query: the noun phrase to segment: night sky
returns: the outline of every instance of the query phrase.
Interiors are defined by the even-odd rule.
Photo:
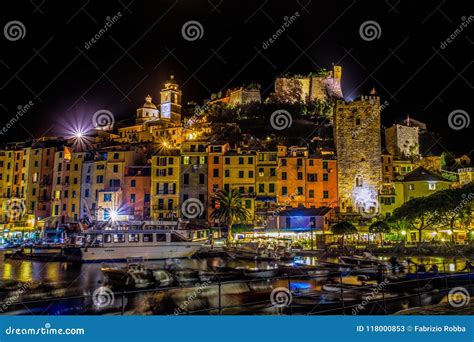
[[[13,41],[6,39],[3,29],[0,38],[0,126],[5,125],[14,116],[18,106],[32,101],[34,105],[15,125],[0,137],[1,141],[13,141],[46,135],[61,134],[61,127],[79,119],[88,121],[98,109],[108,109],[120,120],[133,115],[148,93],[158,102],[158,94],[164,80],[173,72],[182,86],[183,102],[194,101],[200,103],[214,92],[252,82],[260,83],[265,96],[272,91],[275,77],[286,72],[306,74],[322,67],[331,68],[333,62],[343,66],[343,91],[347,100],[365,94],[375,87],[383,101],[388,100],[389,106],[382,112],[383,124],[388,125],[409,115],[428,124],[428,130],[439,133],[442,138],[437,145],[460,153],[473,153],[472,134],[473,123],[463,130],[454,130],[448,126],[448,113],[461,109],[473,116],[473,67],[474,19],[444,49],[440,46],[474,11],[470,2],[426,1],[318,1],[314,0],[284,1],[181,0],[177,1],[35,1],[2,1],[0,8],[0,28],[15,19],[25,26],[24,38]],[[203,27],[202,38],[192,41],[184,39],[181,31],[183,24],[192,20],[198,21]],[[358,29],[367,21],[375,21],[380,27],[380,37],[370,41],[363,40]],[[296,11],[300,16],[265,50],[263,45]],[[120,11],[121,17],[87,50],[86,45],[104,26],[108,16],[112,17]]]

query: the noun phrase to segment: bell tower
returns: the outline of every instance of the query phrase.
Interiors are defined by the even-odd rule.
[[[174,78],[174,75],[170,75],[170,78],[165,82],[164,87],[160,92],[161,100],[161,120],[167,120],[178,123],[181,122],[181,108],[182,110],[181,102],[182,91],[178,89],[178,85]]]

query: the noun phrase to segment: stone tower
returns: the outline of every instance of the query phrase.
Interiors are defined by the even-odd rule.
[[[362,96],[361,99],[348,103],[342,100],[337,100],[334,110],[334,136],[338,161],[338,182],[339,204],[341,212],[354,212],[375,214],[378,210],[378,194],[382,181],[380,112],[380,98],[376,96]]]
[[[417,127],[406,125],[394,124],[393,126],[385,129],[385,144],[388,151],[390,153],[398,158],[404,159],[409,158],[415,158],[419,156],[419,128]]]
[[[178,85],[174,78],[174,75],[171,75],[169,80],[166,81],[163,88],[160,93],[161,97],[161,119],[179,123],[181,120],[181,99],[182,93],[179,89]]]

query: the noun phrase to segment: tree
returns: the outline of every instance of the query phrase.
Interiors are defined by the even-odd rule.
[[[418,242],[421,243],[422,241],[422,233],[423,231],[432,227],[437,223],[436,216],[434,212],[437,209],[431,205],[433,205],[432,201],[427,200],[430,197],[420,197],[412,199],[405,203],[400,207],[395,209],[393,213],[394,218],[393,219],[397,220],[406,221],[409,225],[410,228],[418,231]]]
[[[245,222],[249,219],[250,215],[248,210],[243,206],[242,195],[238,191],[234,190],[228,191],[220,190],[213,196],[213,200],[218,203],[218,207],[211,214],[211,218],[220,220],[218,222],[225,222],[228,228],[228,241],[230,242],[232,239],[232,225],[235,223],[241,223]]]
[[[342,221],[340,222],[335,224],[331,226],[331,232],[335,235],[342,235],[342,247],[344,247],[344,242],[346,234],[347,235],[354,234],[358,232],[356,227],[351,223],[346,221]]]
[[[391,229],[387,222],[386,222],[382,220],[378,220],[374,222],[369,226],[369,232],[373,234],[379,234],[381,243],[382,247],[383,245],[383,234],[386,233],[390,233]]]

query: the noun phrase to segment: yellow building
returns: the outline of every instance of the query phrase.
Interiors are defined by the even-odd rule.
[[[271,225],[274,226],[276,221],[272,220],[269,220],[270,216],[275,212],[277,205],[277,188],[278,180],[277,171],[278,165],[277,152],[273,151],[265,152],[257,152],[256,169],[256,181],[255,220],[255,224],[258,226],[267,226]]]
[[[249,211],[249,223],[253,222],[255,218],[255,204],[256,192],[255,185],[256,157],[255,152],[238,149],[235,151],[229,151],[225,153],[223,158],[224,162],[223,167],[223,186],[225,191],[235,190],[239,191],[243,196],[243,206]]]
[[[172,220],[176,219],[180,216],[179,199],[180,173],[180,151],[176,149],[171,149],[163,148],[160,152],[153,156],[151,162],[151,178],[151,215],[153,220],[157,220],[161,219]]]

